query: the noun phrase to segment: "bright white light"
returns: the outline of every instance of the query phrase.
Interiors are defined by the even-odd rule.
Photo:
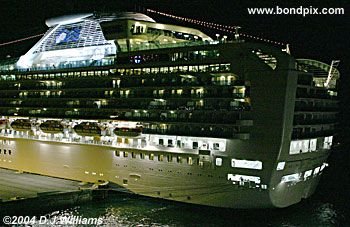
[[[284,162],[279,162],[277,166],[276,170],[283,170],[285,166],[286,163]]]
[[[300,175],[299,173],[296,173],[288,175],[282,177],[281,182],[281,183],[292,182],[296,182],[300,181]]]
[[[228,174],[228,180],[235,181],[243,182],[247,182],[251,181],[256,183],[259,184],[261,183],[260,177],[255,176],[241,175]]]
[[[232,159],[231,162],[231,166],[235,168],[241,168],[252,169],[256,169],[261,170],[262,168],[262,162],[260,161],[241,160],[237,159]]]
[[[320,170],[321,172],[324,168],[328,166],[328,163],[323,163],[324,164],[321,166]]]
[[[215,162],[216,166],[222,166],[222,158],[216,158]]]
[[[314,170],[314,175],[316,175],[320,172],[320,168],[322,167],[316,167]]]
[[[310,176],[312,175],[312,170],[309,170],[304,173],[304,178],[305,180]]]

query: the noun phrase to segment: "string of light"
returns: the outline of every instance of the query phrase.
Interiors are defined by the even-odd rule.
[[[30,36],[23,38],[7,42],[3,43],[0,43],[0,46],[3,46],[11,44],[20,42],[31,39],[41,36],[42,36],[46,33],[42,33],[40,34],[35,35],[31,36]]]
[[[232,34],[235,34],[235,28],[236,30],[237,26],[224,25],[215,23],[198,20],[185,17],[182,17],[166,13],[165,13],[151,9],[146,9],[146,11],[150,13],[154,13],[160,15],[187,22],[195,24],[206,27],[211,29],[215,29],[221,31]],[[268,39],[243,33],[239,33],[241,36],[253,39],[270,43],[285,46],[286,44],[282,42],[280,42],[273,40]]]

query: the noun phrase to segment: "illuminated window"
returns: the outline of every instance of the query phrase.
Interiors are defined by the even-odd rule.
[[[222,166],[222,158],[216,158],[215,161],[216,166]]]
[[[284,162],[279,162],[277,166],[276,170],[283,170],[285,166],[286,163]]]
[[[282,183],[292,182],[296,182],[300,181],[300,174],[298,173],[293,173],[295,174],[286,175],[282,177],[281,182]]]
[[[149,155],[149,160],[154,160],[154,155],[155,154],[151,153]]]
[[[304,180],[307,180],[308,177],[312,175],[312,170],[309,170],[305,172],[304,175]]]
[[[296,141],[291,141],[290,148],[290,152],[288,153],[292,155],[294,154],[305,153],[309,151],[309,146],[310,140],[298,140]]]
[[[231,162],[231,166],[235,168],[241,168],[250,169],[254,169],[261,170],[262,168],[262,162],[260,161],[241,160],[239,159],[232,159]]]
[[[193,165],[193,161],[192,157],[188,157],[187,159],[187,163],[190,165]]]
[[[164,157],[161,153],[159,156],[158,154],[158,161],[163,161]]]
[[[119,156],[118,157],[120,156],[120,151],[118,150],[115,151],[115,156]]]
[[[261,182],[261,181],[260,177],[254,176],[244,175],[232,174],[228,174],[227,179],[233,181],[245,183],[243,182],[255,182],[256,184],[260,184]]]
[[[126,150],[124,153],[124,157],[128,157],[128,152]]]
[[[327,168],[328,164],[328,163],[323,163],[320,169],[321,172],[326,166]]]
[[[316,151],[317,147],[317,139],[311,139],[310,142],[310,151]]]
[[[325,137],[324,140],[324,144],[323,148],[326,149],[330,149],[332,144],[333,136],[328,136],[330,137]]]
[[[316,175],[320,172],[320,168],[322,167],[316,167],[314,170],[314,175]]]

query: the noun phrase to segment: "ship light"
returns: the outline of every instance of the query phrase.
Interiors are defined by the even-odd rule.
[[[230,180],[236,182],[255,182],[256,184],[260,184],[261,182],[261,181],[260,177],[256,176],[243,175],[233,174],[228,174],[227,176],[227,180]]]
[[[312,170],[309,170],[305,172],[304,175],[304,180],[307,180],[308,177],[312,175]]]
[[[215,161],[216,166],[222,166],[222,158],[216,158]]]
[[[317,175],[320,171],[320,167],[316,167],[314,170],[314,175]]]
[[[324,168],[328,166],[328,163],[323,163],[324,164],[321,166],[320,170],[321,172]]]
[[[292,182],[296,182],[300,181],[300,175],[302,174],[298,173],[293,173],[295,174],[286,175],[282,177],[281,182],[282,183]]]
[[[279,162],[277,166],[276,170],[283,170],[285,168],[285,164],[287,163],[283,162]]]
[[[231,162],[231,167],[236,168],[254,169],[261,170],[263,165],[261,161],[259,161],[253,160],[255,161],[248,160],[232,159]]]

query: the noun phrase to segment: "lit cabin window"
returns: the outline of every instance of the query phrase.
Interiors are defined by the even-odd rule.
[[[188,157],[187,159],[187,163],[190,165],[193,165],[193,161],[192,157]]]
[[[161,153],[159,156],[158,154],[158,161],[163,161],[164,157]]]
[[[149,160],[154,160],[154,155],[155,154],[151,153],[149,155]]]
[[[232,159],[231,161],[231,165],[233,168],[237,168],[254,169],[261,170],[262,168],[262,162],[260,161],[241,160],[239,159]]]
[[[222,166],[222,158],[216,158],[215,161],[216,166]]]
[[[316,167],[314,170],[314,175],[316,175],[320,172],[320,168],[322,167]]]
[[[115,156],[119,157],[120,155],[120,151],[115,151]]]
[[[295,174],[286,175],[282,177],[281,182],[282,183],[292,182],[296,182],[300,181],[300,174],[298,173],[293,173]]]
[[[311,139],[310,142],[310,151],[316,151],[317,147],[317,139]]]
[[[309,170],[305,172],[304,175],[304,180],[308,180],[306,179],[312,175],[312,171],[314,170]]]
[[[128,157],[128,152],[126,150],[124,153],[124,157]]]
[[[276,170],[283,170],[285,166],[285,162],[279,162],[277,166]]]
[[[227,177],[227,179],[232,181],[244,183],[245,182],[255,182],[256,184],[260,184],[261,182],[261,181],[260,177],[256,176],[243,175],[233,174],[228,174]]]
[[[294,154],[305,153],[309,151],[309,146],[310,140],[299,140],[297,141],[291,141],[289,154],[293,155]]]

